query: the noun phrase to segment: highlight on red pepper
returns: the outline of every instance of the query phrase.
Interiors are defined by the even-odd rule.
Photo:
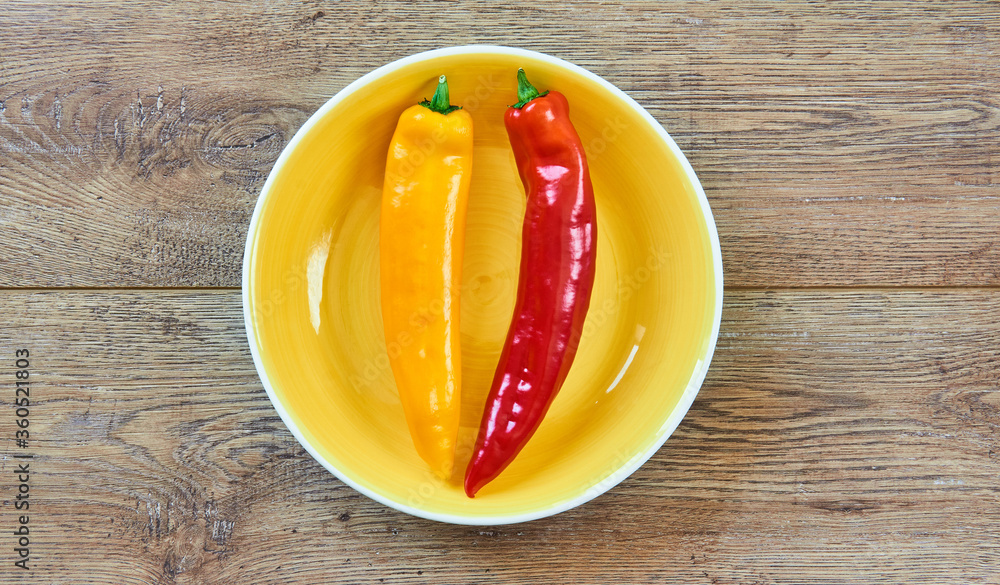
[[[557,91],[540,92],[529,82],[523,69],[518,70],[518,103],[506,109],[504,121],[528,201],[522,228],[522,246],[517,293],[513,317],[494,377],[471,460],[466,470],[464,489],[470,498],[508,467],[536,431],[564,381],[576,355],[594,283],[596,255],[596,206],[583,144],[569,117],[567,98]]]

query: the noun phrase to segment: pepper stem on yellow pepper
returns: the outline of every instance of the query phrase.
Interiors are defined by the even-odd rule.
[[[461,109],[461,106],[451,105],[450,102],[449,91],[446,76],[441,74],[438,81],[438,85],[434,94],[431,100],[424,99],[419,104],[435,112],[447,115],[449,113],[456,110]]]

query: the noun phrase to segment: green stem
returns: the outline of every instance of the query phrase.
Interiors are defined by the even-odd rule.
[[[439,77],[439,82],[435,92],[431,100],[423,100],[419,104],[437,113],[446,114],[462,108],[459,106],[450,105],[449,90],[445,74]]]
[[[524,68],[519,68],[517,73],[518,87],[518,98],[519,102],[511,107],[519,109],[535,98],[547,95],[550,92],[546,91],[541,93],[528,81]]]

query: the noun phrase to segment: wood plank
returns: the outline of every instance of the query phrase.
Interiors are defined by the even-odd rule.
[[[568,5],[452,2],[429,11],[409,2],[278,1],[262,3],[122,3],[103,0],[57,9],[45,4],[10,3],[0,18],[0,286],[235,286],[239,284],[241,252],[253,203],[280,150],[311,112],[354,78],[395,58],[434,47],[477,42],[515,45],[545,51],[590,68],[635,97],[673,134],[701,177],[716,212],[729,283],[740,286],[911,285],[1000,285],[1000,12],[995,2],[861,2],[826,6],[803,2],[680,3],[580,1]]]
[[[674,437],[637,473],[607,494],[573,511],[527,524],[484,528],[451,526],[409,517],[372,502],[336,480],[304,453],[280,422],[256,378],[245,340],[239,294],[234,291],[0,291],[8,326],[0,330],[0,354],[9,366],[16,348],[30,348],[32,365],[31,460],[32,577],[38,582],[165,583],[381,583],[385,582],[594,583],[995,583],[1000,570],[1000,490],[996,481],[1000,467],[1000,290],[736,291],[727,294],[719,347],[704,388]],[[4,406],[0,424],[0,582],[11,582],[14,471],[11,410]],[[2,403],[10,404],[12,373],[9,368]]]

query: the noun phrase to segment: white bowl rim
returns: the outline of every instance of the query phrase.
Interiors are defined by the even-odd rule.
[[[417,517],[448,523],[466,525],[498,525],[525,522],[551,516],[584,504],[616,486],[646,462],[667,440],[687,413],[705,378],[716,346],[720,328],[723,299],[723,276],[721,250],[716,224],[706,195],[690,163],[666,130],[638,103],[614,85],[584,68],[559,58],[531,50],[495,45],[462,45],[431,50],[407,56],[382,66],[353,81],[331,98],[302,125],[288,143],[273,166],[259,196],[249,225],[243,262],[242,299],[246,332],[255,367],[270,401],[289,430],[306,451],[333,475],[362,494],[389,507]],[[305,135],[330,111],[353,92],[379,78],[409,65],[432,58],[483,53],[521,57],[542,61],[567,70],[599,84],[637,112],[660,137],[680,163],[688,179],[694,187],[708,231],[712,250],[713,274],[716,286],[713,327],[707,349],[698,361],[681,399],[661,427],[657,437],[645,451],[627,461],[615,471],[576,497],[531,512],[507,515],[475,516],[431,512],[396,501],[361,485],[329,462],[308,442],[278,397],[265,371],[254,335],[255,330],[250,310],[250,270],[253,248],[262,211],[278,172]]]

